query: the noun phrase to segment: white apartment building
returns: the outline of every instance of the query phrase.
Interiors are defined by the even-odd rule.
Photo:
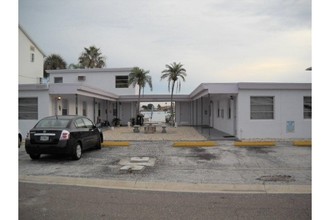
[[[241,139],[311,139],[312,104],[311,83],[202,83],[188,95],[174,95],[176,118],[176,123],[180,126],[191,126],[212,128]],[[111,122],[113,118],[121,118],[121,125],[127,125],[131,118],[135,117],[138,94],[138,87],[134,88],[128,85],[128,76],[132,68],[77,69],[49,70],[49,82],[45,83],[41,80],[43,76],[43,64],[45,55],[20,26],[19,29],[19,128],[24,136],[41,118],[51,115],[84,115],[95,121],[99,120]],[[142,95],[140,102],[170,102],[170,94],[162,95]]]
[[[19,27],[19,80],[19,84],[35,84],[40,83],[43,77],[43,69],[44,57],[47,57],[43,52],[24,30],[20,25]]]
[[[287,139],[292,138],[311,139],[311,124],[312,112],[311,83],[202,83],[188,95],[174,95],[176,118],[176,123],[180,126],[210,127],[241,139],[254,139],[258,138],[269,139]],[[33,126],[40,118],[50,115],[85,115],[96,122],[97,118],[111,122],[113,118],[121,118],[121,125],[126,125],[135,114],[138,95],[138,88],[128,87],[128,78],[131,68],[108,68],[102,69],[54,70],[48,71],[50,75],[50,84],[20,85],[19,93],[20,113],[20,129],[25,132]],[[165,95],[141,95],[141,102],[165,102],[170,100],[170,94]],[[23,103],[34,104],[34,114],[22,111],[29,108]]]

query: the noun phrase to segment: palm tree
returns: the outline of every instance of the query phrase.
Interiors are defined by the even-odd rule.
[[[67,64],[66,63],[63,58],[59,55],[55,54],[52,54],[47,57],[46,58],[44,62],[44,77],[47,78],[49,74],[47,72],[46,74],[46,70],[66,69]]]
[[[80,64],[82,68],[103,68],[105,65],[105,57],[101,56],[103,54],[100,52],[100,48],[96,48],[95,46],[91,46],[88,48],[84,48],[85,51],[83,52],[79,58],[79,64]]]
[[[181,77],[182,81],[185,81],[185,77],[187,76],[186,71],[183,67],[183,64],[174,62],[173,63],[169,65],[167,64],[165,65],[166,69],[162,71],[163,75],[161,75],[161,80],[167,78],[168,80],[168,89],[170,93],[171,91],[171,112],[170,121],[174,121],[173,106],[173,98],[174,88],[177,81],[177,91],[181,89],[181,83],[180,79]]]
[[[77,64],[72,63],[68,65],[68,69],[83,69],[83,68],[79,63]]]
[[[147,74],[149,74],[149,70],[145,71],[145,70],[138,67],[134,67],[131,71],[128,78],[128,84],[133,86],[134,88],[137,84],[139,87],[139,91],[137,107],[136,114],[136,118],[139,114],[140,110],[140,100],[141,92],[142,88],[144,91],[144,87],[148,84],[152,92],[152,79],[150,75]]]

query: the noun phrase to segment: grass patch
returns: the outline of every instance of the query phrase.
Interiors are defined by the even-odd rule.
[[[131,144],[129,142],[115,141],[105,141],[102,143],[102,147],[127,147]]]
[[[217,143],[213,141],[204,141],[200,142],[175,142],[173,145],[173,147],[212,147],[217,145]]]
[[[310,141],[293,141],[293,145],[295,146],[304,147],[311,147],[312,146],[312,142]]]
[[[276,144],[276,143],[271,141],[255,142],[251,141],[245,142],[247,141],[238,142],[238,141],[234,143],[234,146],[239,147],[266,147],[275,146]]]

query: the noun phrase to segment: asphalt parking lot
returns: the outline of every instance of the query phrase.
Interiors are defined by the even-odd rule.
[[[92,150],[85,152],[80,160],[74,161],[67,157],[46,155],[42,155],[41,160],[33,160],[27,155],[23,143],[19,151],[19,173],[20,177],[47,176],[112,180],[127,181],[188,183],[195,184],[232,184],[269,185],[273,184],[280,185],[311,185],[311,147],[295,147],[285,142],[279,143],[274,147],[234,147],[232,141],[217,141],[217,146],[211,147],[195,147],[191,148],[183,147],[173,147],[173,141],[135,141],[128,147],[105,147],[100,150]],[[125,170],[120,170],[123,167],[122,160],[129,160],[134,157],[140,159],[147,157],[154,160],[154,164],[150,166],[145,166],[141,171]]]

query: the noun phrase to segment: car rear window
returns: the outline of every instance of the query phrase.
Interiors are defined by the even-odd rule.
[[[40,121],[39,121],[35,127],[36,128],[65,128],[67,127],[70,120],[66,119],[44,119]]]

